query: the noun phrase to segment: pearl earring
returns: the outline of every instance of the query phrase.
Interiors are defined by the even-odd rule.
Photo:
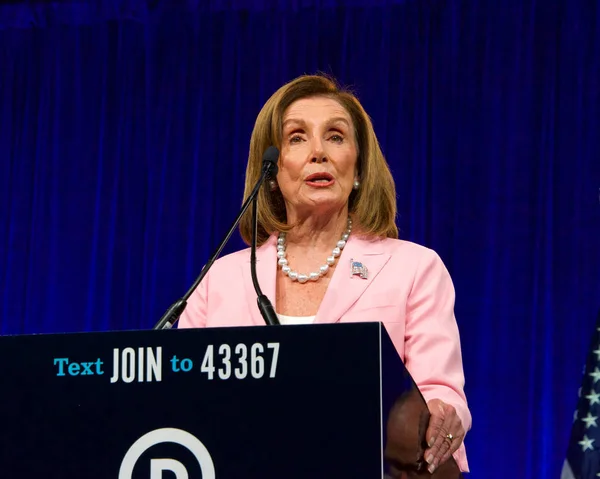
[[[354,190],[358,190],[360,186],[360,184],[359,180],[355,180],[353,184],[353,188]]]
[[[270,180],[269,183],[269,184],[271,191],[275,191],[277,188],[277,184],[274,180]]]

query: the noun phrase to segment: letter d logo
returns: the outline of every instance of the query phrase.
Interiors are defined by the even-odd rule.
[[[203,444],[193,435],[183,430],[172,428],[164,428],[152,431],[139,438],[128,450],[121,464],[118,479],[131,479],[135,465],[143,453],[151,447],[158,444],[166,442],[176,443],[185,447],[194,455],[200,466],[202,474],[202,479],[215,479],[215,471],[213,462],[209,452]],[[151,479],[162,479],[162,472],[170,471],[174,473],[177,479],[188,479],[188,472],[184,465],[174,459],[162,458],[160,459],[151,459]]]

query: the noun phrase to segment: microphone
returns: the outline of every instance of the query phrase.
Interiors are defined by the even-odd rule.
[[[206,275],[213,264],[219,256],[235,230],[239,222],[251,203],[253,203],[254,221],[256,223],[256,197],[265,179],[272,174],[277,174],[277,162],[279,153],[276,147],[270,146],[263,155],[263,163],[261,175],[257,183],[249,196],[243,204],[241,210],[221,243],[214,253],[213,253],[195,281],[182,298],[179,299],[170,306],[153,328],[155,330],[171,329],[176,323],[187,306],[187,301],[191,296],[197,287]],[[261,292],[259,295],[259,308],[268,324],[279,324],[277,317],[269,300]],[[256,224],[254,224],[253,229],[253,253],[254,255],[256,239]],[[255,272],[253,269],[253,281],[258,292],[260,290],[255,276]],[[264,308],[270,308],[271,311],[263,312]],[[272,323],[274,317],[276,322]]]
[[[257,294],[257,304],[263,318],[268,325],[279,325],[280,323],[271,302],[266,295],[263,294],[259,285],[256,270],[256,252],[257,230],[258,225],[257,204],[258,198],[254,197],[253,201],[252,216],[253,214],[252,230],[251,253],[251,274],[254,287]],[[265,152],[263,156],[263,175],[265,180],[268,177],[273,177],[277,174],[278,168],[277,163],[279,152],[274,146],[270,146]]]

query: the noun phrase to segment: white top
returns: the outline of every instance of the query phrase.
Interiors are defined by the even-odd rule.
[[[294,316],[288,316],[277,314],[281,325],[302,324],[311,324],[314,320],[316,316],[308,316],[304,317]]]

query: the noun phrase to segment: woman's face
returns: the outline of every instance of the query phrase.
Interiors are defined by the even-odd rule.
[[[346,206],[357,175],[357,162],[358,150],[352,121],[348,112],[335,100],[325,97],[314,97],[299,100],[290,105],[284,114],[283,121],[282,144],[277,180],[286,204],[288,219],[293,219],[335,210]]]

